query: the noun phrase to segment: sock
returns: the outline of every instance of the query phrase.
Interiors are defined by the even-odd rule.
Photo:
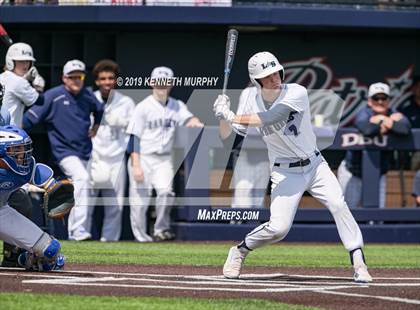
[[[359,248],[350,252],[350,258],[353,266],[358,266],[365,265],[365,261],[363,251]]]
[[[247,254],[251,251],[253,251],[249,248],[248,248],[245,242],[246,241],[242,241],[237,247],[241,253],[246,254]]]

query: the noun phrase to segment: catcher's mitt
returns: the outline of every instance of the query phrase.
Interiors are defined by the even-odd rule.
[[[74,204],[74,186],[70,180],[64,179],[66,180],[60,180],[50,186],[45,190],[43,208],[49,218],[56,219],[61,219],[70,212]]]

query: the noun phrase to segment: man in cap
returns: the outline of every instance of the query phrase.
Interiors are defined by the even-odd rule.
[[[368,105],[357,114],[354,124],[361,134],[367,137],[383,136],[389,134],[406,135],[410,133],[411,126],[409,120],[402,114],[390,107],[390,90],[388,85],[383,83],[375,83],[369,86],[368,95]],[[361,151],[347,151],[344,163],[341,164],[338,172],[340,183],[343,189],[345,196],[345,200],[350,208],[355,208],[360,205],[362,196],[362,155]],[[385,205],[386,183],[386,174],[391,153],[383,152],[381,158],[380,200],[379,207],[384,209]]]
[[[46,91],[44,95],[44,104],[40,106],[35,106],[26,112],[23,120],[24,128],[28,129],[41,122],[46,123],[49,138],[54,158],[64,173],[74,181],[75,206],[70,213],[68,223],[68,229],[69,239],[79,241],[91,239],[91,220],[93,208],[89,208],[89,175],[87,169],[87,164],[91,154],[92,148],[91,138],[96,135],[103,113],[103,106],[89,89],[84,87],[86,72],[85,64],[79,60],[70,60],[64,65],[62,78],[63,84]],[[92,127],[90,118],[93,113],[94,120]]]
[[[175,130],[177,126],[198,127],[204,127],[199,119],[192,114],[183,102],[169,96],[173,83],[174,72],[168,67],[156,67],[151,74],[152,94],[137,104],[127,130],[131,137],[131,152],[128,167],[130,182],[129,194],[131,211],[130,216],[132,231],[137,241],[142,242],[152,241],[151,237],[146,233],[146,213],[150,200],[152,187],[156,192],[156,222],[154,226],[154,241],[172,240],[175,236],[170,230],[170,209],[173,203],[174,195],[172,188],[172,182],[174,171],[171,159]]]

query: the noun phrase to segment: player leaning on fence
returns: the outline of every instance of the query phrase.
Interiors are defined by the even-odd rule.
[[[270,162],[272,169],[271,177],[272,183],[270,215],[270,221],[259,226],[249,233],[239,245],[231,248],[223,269],[224,276],[228,278],[238,278],[244,261],[249,252],[260,247],[280,241],[286,236],[290,229],[300,200],[306,190],[329,209],[333,216],[341,239],[345,247],[350,253],[350,258],[354,268],[354,280],[360,282],[368,282],[373,281],[367,270],[362,250],[363,240],[361,232],[344,200],[339,183],[317,148],[315,135],[312,129],[308,95],[305,88],[297,84],[283,84],[284,76],[284,69],[275,56],[268,52],[260,52],[251,57],[248,63],[249,77],[258,90],[250,100],[249,104],[252,109],[251,115],[235,115],[230,109],[230,99],[226,96],[220,95],[214,103],[215,116],[220,120],[220,130],[222,136],[226,136],[226,131],[234,130],[237,134],[246,135],[247,126],[257,127],[267,145]]]

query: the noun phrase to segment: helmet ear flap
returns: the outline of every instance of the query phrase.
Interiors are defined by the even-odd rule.
[[[5,65],[7,70],[12,71],[13,71],[13,70],[15,66],[15,64],[13,60],[9,58],[6,58],[6,63]]]
[[[280,70],[279,72],[281,80],[282,83],[284,80],[284,69]]]

